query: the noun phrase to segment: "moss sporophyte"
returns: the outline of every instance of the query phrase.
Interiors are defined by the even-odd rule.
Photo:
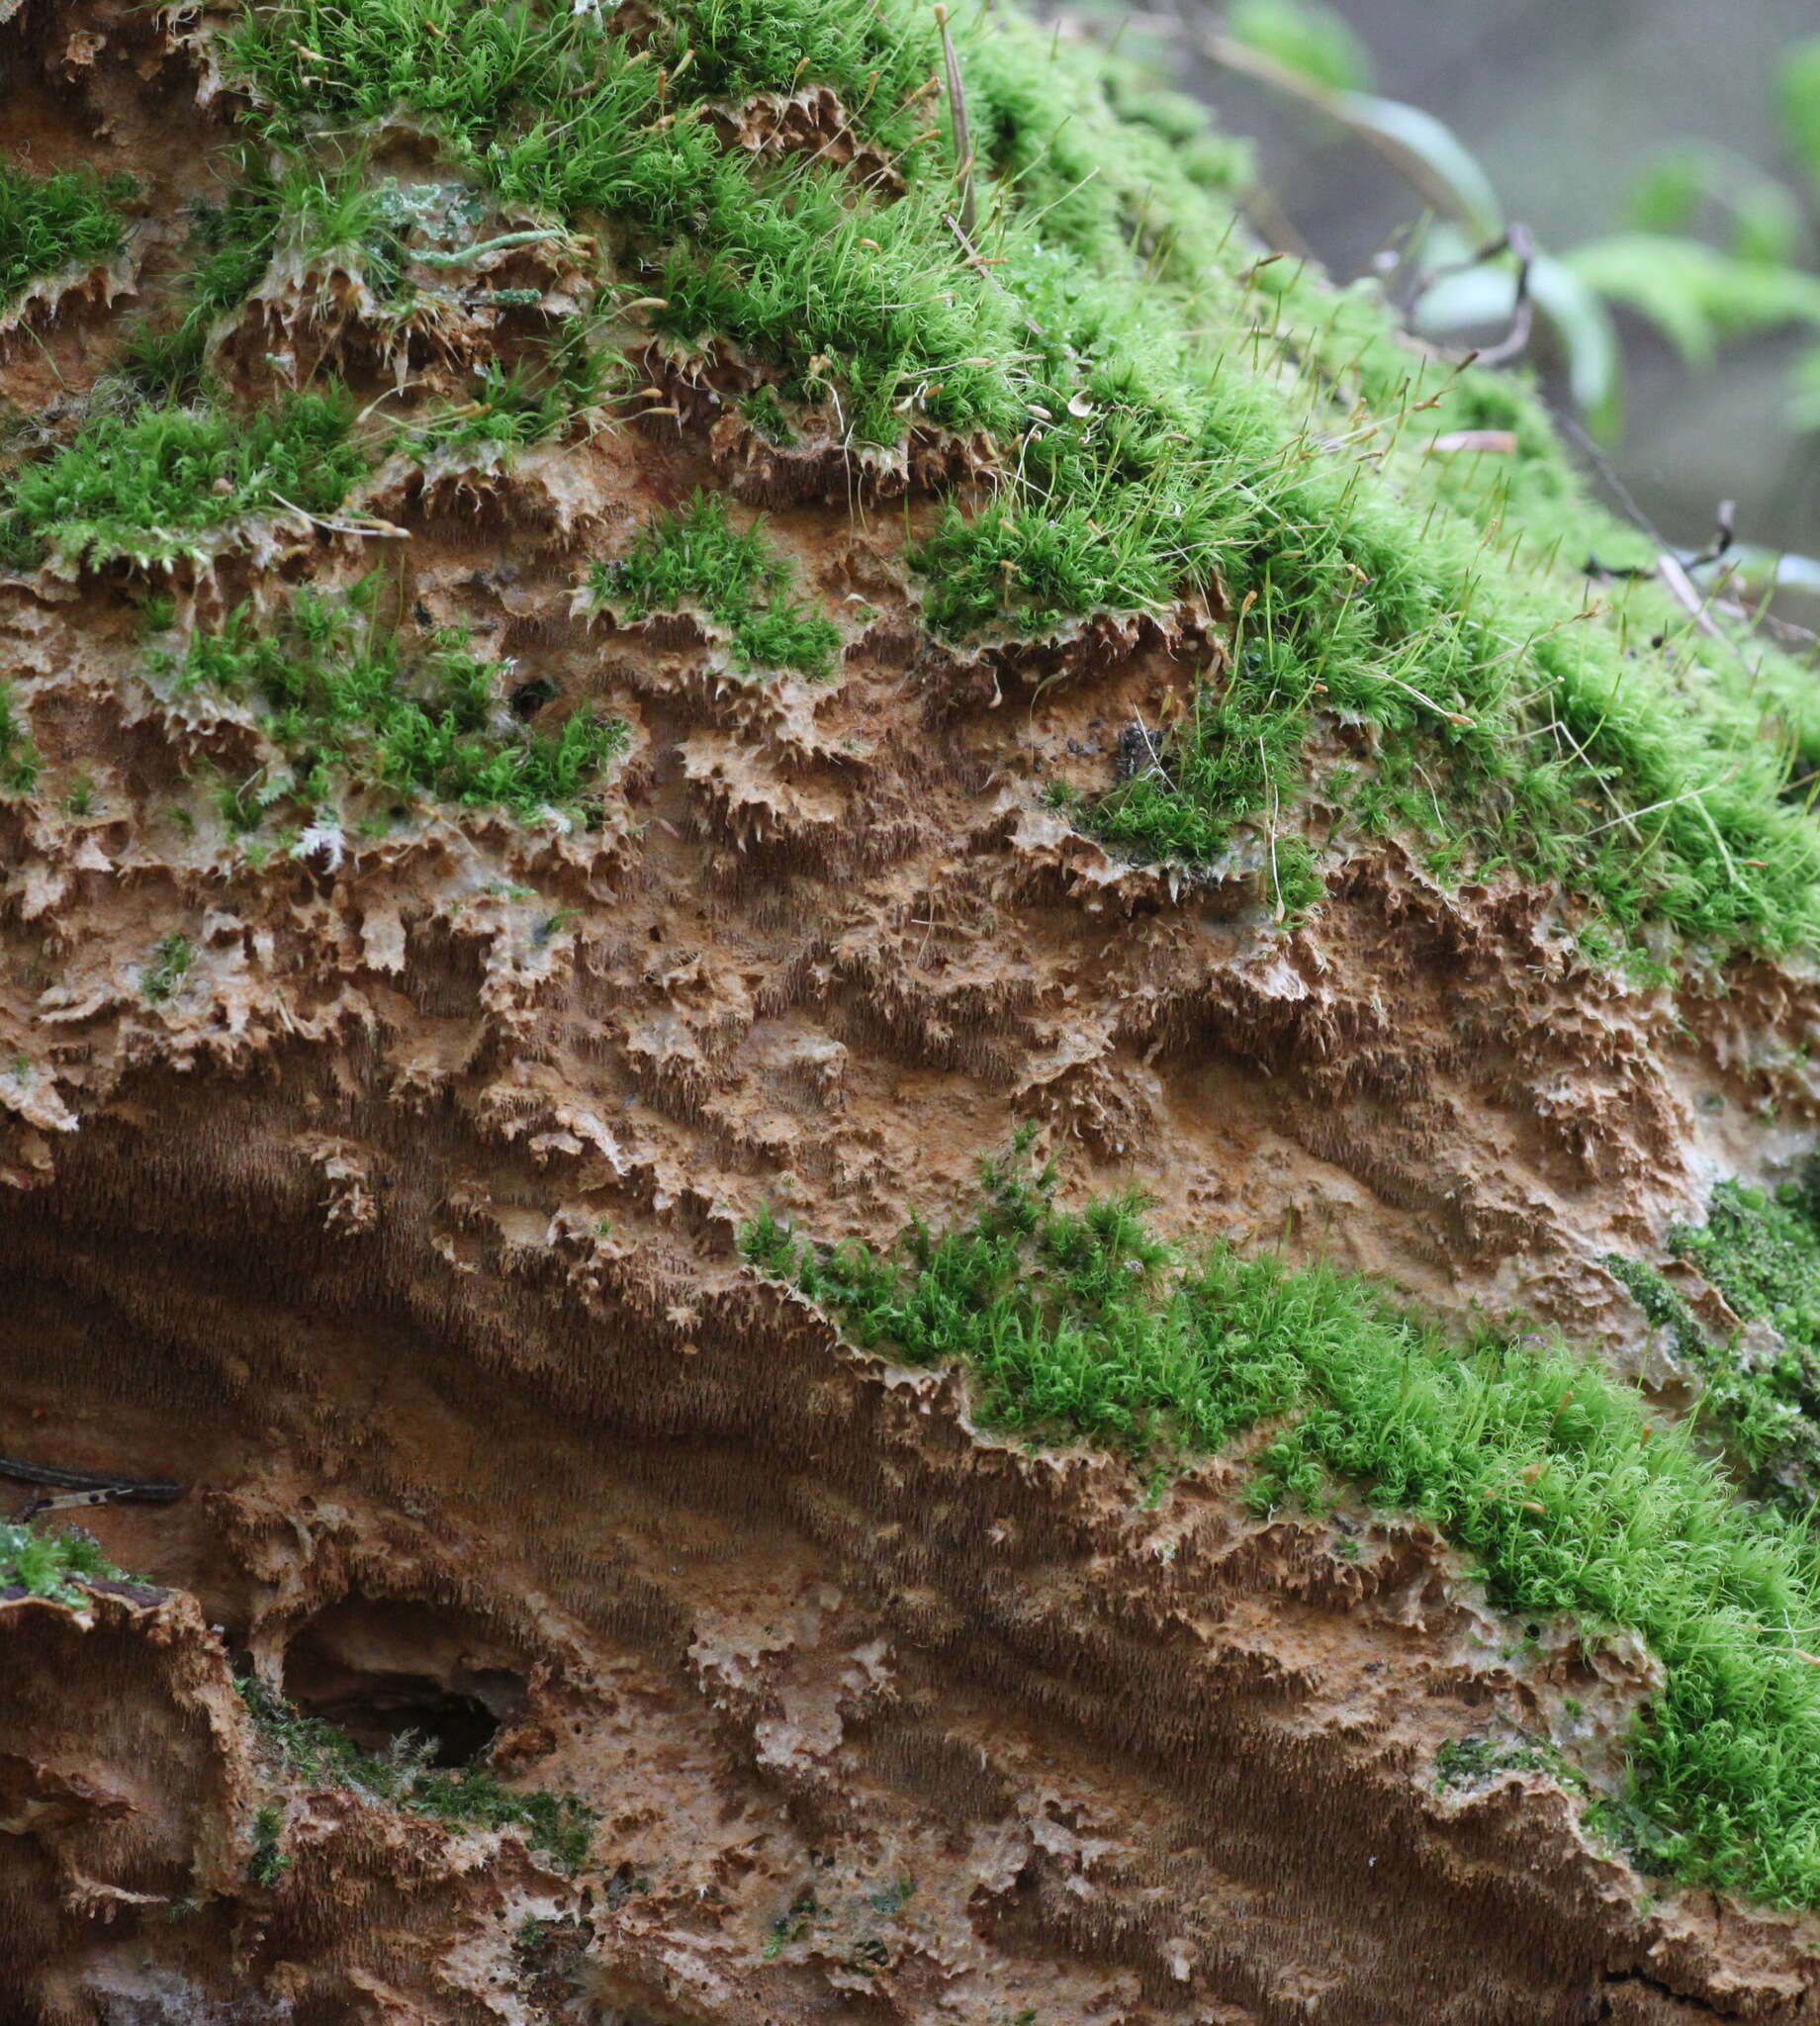
[[[1419,356],[1371,282],[1337,290],[1296,262],[1260,263],[1235,216],[1244,154],[1127,61],[1046,35],[1004,8],[956,10],[945,33],[915,0],[853,9],[819,0],[687,0],[626,34],[596,11],[442,0],[294,1],[244,10],[216,38],[246,142],[196,219],[188,289],[148,326],[132,367],[138,408],[99,413],[57,449],[19,461],[0,497],[0,559],[13,568],[167,567],[266,513],[334,514],[382,454],[508,456],[628,384],[622,355],[663,347],[682,375],[731,358],[752,384],[739,405],[774,446],[812,426],[849,456],[966,445],[907,554],[928,627],[959,647],[1044,639],[1094,614],[1173,616],[1190,594],[1228,613],[1229,648],[1138,782],[1058,783],[1073,817],[1127,856],[1206,861],[1242,833],[1270,851],[1279,918],[1320,904],[1323,866],[1394,831],[1412,839],[1434,875],[1521,878],[1562,888],[1587,951],[1657,964],[1663,935],[1699,954],[1807,945],[1820,927],[1820,828],[1789,786],[1820,753],[1820,690],[1776,647],[1682,608],[1643,571],[1589,589],[1582,562],[1649,563],[1635,535],[1590,505],[1538,401],[1518,378]],[[216,346],[274,263],[327,250],[354,269],[384,319],[409,323],[418,292],[513,234],[597,261],[595,313],[608,343],[530,304],[510,363],[482,361],[470,399],[406,407],[385,427],[321,386],[235,408],[211,368]],[[720,625],[741,673],[830,671],[831,625],[761,560]],[[116,195],[86,184],[0,190],[15,272],[117,232]],[[729,148],[725,109],[821,85],[834,95],[861,169],[810,150]],[[607,566],[600,599],[709,600],[640,570],[661,543],[719,535],[708,504]],[[435,138],[434,202],[366,167],[348,141],[397,124]],[[970,160],[964,172],[935,99],[961,78]],[[1513,446],[1493,459],[1426,456],[1433,441],[1478,431]],[[1342,769],[1318,761],[1339,727],[1355,754]],[[963,180],[976,211],[971,236],[952,226]]]
[[[1086,1439],[1146,1463],[1218,1452],[1249,1430],[1273,1430],[1254,1460],[1253,1507],[1324,1510],[1340,1484],[1360,1488],[1370,1505],[1426,1518],[1477,1562],[1494,1604],[1534,1618],[1572,1612],[1589,1632],[1631,1630],[1662,1664],[1663,1682],[1629,1735],[1629,1786],[1599,1808],[1655,1871],[1782,1904],[1820,1906],[1820,1576],[1807,1526],[1743,1498],[1689,1426],[1659,1422],[1638,1392],[1556,1340],[1483,1328],[1462,1336],[1398,1304],[1380,1288],[1320,1266],[1298,1270],[1219,1244],[1186,1252],[1158,1241],[1134,1196],[1062,1208],[1052,1171],[1032,1174],[1017,1157],[986,1165],[973,1215],[941,1234],[918,1222],[888,1254],[855,1243],[817,1246],[764,1214],[744,1232],[744,1255],[759,1271],[796,1287],[857,1344],[917,1365],[954,1359],[968,1372],[982,1423],[1050,1439]]]

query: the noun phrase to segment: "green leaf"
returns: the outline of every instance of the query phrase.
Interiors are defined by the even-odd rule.
[[[1422,173],[1412,177],[1442,212],[1463,220],[1484,239],[1495,237],[1502,230],[1504,212],[1494,185],[1476,158],[1446,124],[1424,110],[1395,100],[1348,92],[1337,115],[1361,133],[1376,137]]]
[[[1241,35],[1237,27],[1259,10],[1248,0],[1228,20],[1227,32],[1208,37],[1202,46],[1216,63],[1256,79],[1349,129],[1388,160],[1422,194],[1440,217],[1465,223],[1479,242],[1496,236],[1502,230],[1503,211],[1493,184],[1474,156],[1446,125],[1422,109],[1358,90],[1338,88],[1319,65],[1302,62],[1264,38]],[[1277,0],[1266,0],[1261,12],[1275,15]]]
[[[1487,261],[1461,267],[1440,276],[1419,297],[1414,310],[1417,327],[1425,334],[1439,336],[1508,324],[1515,312],[1516,273],[1506,261]]]
[[[1574,400],[1601,435],[1615,434],[1620,418],[1622,396],[1622,353],[1612,320],[1603,302],[1567,263],[1552,255],[1540,254],[1531,261],[1529,281],[1531,297],[1560,344]]]
[[[1792,193],[1777,181],[1764,177],[1737,194],[1732,205],[1734,217],[1733,252],[1744,259],[1780,265],[1790,264],[1798,254],[1802,231],[1801,210]]]
[[[1691,227],[1710,187],[1708,152],[1693,143],[1660,149],[1647,162],[1633,183],[1626,209],[1631,226],[1648,232],[1681,232]]]
[[[1539,254],[1531,259],[1528,288],[1537,311],[1551,329],[1560,348],[1574,401],[1602,435],[1614,432],[1618,420],[1622,379],[1621,349],[1606,306],[1570,266],[1551,255]],[[1515,311],[1515,273],[1506,262],[1484,262],[1444,275],[1420,297],[1416,309],[1417,327],[1432,336],[1509,325]]]
[[[1335,91],[1361,90],[1371,82],[1371,63],[1368,51],[1348,24],[1330,9],[1308,0],[1236,0],[1228,13],[1225,26],[1231,38],[1305,78]]]
[[[1820,36],[1792,45],[1778,59],[1775,88],[1776,111],[1784,144],[1806,172],[1816,192],[1820,194]]]
[[[1589,242],[1566,256],[1566,265],[1590,288],[1610,302],[1622,304],[1652,322],[1690,365],[1710,365],[1722,337],[1753,334],[1792,323],[1820,324],[1820,278],[1775,262],[1743,258],[1681,235],[1626,232]]]
[[[1653,324],[1688,365],[1710,365],[1717,351],[1717,333],[1706,304],[1708,290],[1697,255],[1687,252],[1698,243],[1659,234],[1625,233],[1589,242],[1565,257],[1572,272],[1604,299],[1627,307]]]
[[[1691,231],[1708,203],[1730,215],[1732,251],[1741,258],[1784,264],[1796,257],[1802,234],[1801,210],[1794,196],[1780,180],[1765,174],[1743,154],[1719,146],[1689,141],[1665,148],[1652,157],[1633,186],[1627,209],[1632,227],[1647,234],[1684,234]]]

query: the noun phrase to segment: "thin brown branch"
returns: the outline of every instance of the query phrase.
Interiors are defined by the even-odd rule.
[[[1526,349],[1533,329],[1534,304],[1530,289],[1530,274],[1535,250],[1532,237],[1524,226],[1513,224],[1507,230],[1503,243],[1517,259],[1516,302],[1510,330],[1497,345],[1478,350],[1477,363],[1485,367],[1496,367],[1519,357]]]

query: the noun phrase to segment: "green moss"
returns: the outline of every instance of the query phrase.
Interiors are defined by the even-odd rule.
[[[153,963],[140,971],[140,989],[147,1002],[163,1003],[175,996],[190,968],[193,959],[193,950],[187,938],[175,931],[159,939]]]
[[[554,436],[615,393],[623,392],[628,377],[622,362],[614,366],[574,332],[548,350],[543,373],[524,363],[507,370],[489,360],[479,368],[473,399],[431,418],[415,436],[414,446],[419,458],[508,459],[515,451]]]
[[[0,1591],[18,1588],[32,1595],[63,1603],[80,1603],[81,1591],[75,1586],[85,1579],[120,1579],[123,1573],[106,1559],[95,1539],[75,1527],[50,1534],[38,1525],[0,1521]]]
[[[450,1827],[515,1831],[531,1849],[542,1851],[563,1871],[576,1872],[588,1859],[596,1812],[573,1796],[540,1790],[507,1790],[486,1772],[471,1768],[455,1773],[420,1773],[406,1802]]]
[[[795,431],[774,388],[765,384],[739,401],[740,413],[761,436],[774,445],[787,448],[797,440]]]
[[[1266,641],[1245,647],[1222,694],[1203,689],[1185,725],[1167,735],[1159,765],[1138,767],[1125,783],[1103,799],[1094,813],[1094,829],[1110,842],[1158,859],[1211,859],[1225,848],[1233,823],[1295,798],[1301,784],[1301,745],[1307,733],[1313,675],[1284,642]]]
[[[1332,837],[1335,852],[1402,831],[1443,877],[1509,872],[1562,887],[1619,957],[1641,950],[1657,924],[1705,949],[1793,947],[1820,932],[1820,829],[1780,798],[1798,755],[1820,751],[1820,701],[1802,671],[1758,641],[1708,638],[1653,585],[1625,581],[1590,613],[1583,563],[1648,564],[1635,536],[1590,506],[1533,393],[1514,379],[1418,360],[1371,284],[1336,292],[1291,261],[1258,267],[1226,198],[1243,163],[1196,130],[1192,113],[1116,59],[1059,45],[1005,10],[956,19],[980,194],[977,260],[955,237],[957,164],[931,85],[941,66],[935,26],[911,0],[762,0],[683,6],[640,42],[568,10],[399,0],[360,10],[301,0],[247,17],[232,40],[260,135],[296,152],[402,112],[438,133],[450,162],[498,201],[609,238],[616,277],[675,350],[735,357],[762,368],[779,406],[815,412],[849,443],[900,445],[911,428],[969,434],[996,471],[990,488],[953,495],[914,555],[932,627],[954,639],[1045,637],[1095,611],[1165,613],[1190,589],[1221,595],[1269,663],[1214,671],[1200,708],[1163,774],[1091,817],[1135,856],[1217,856],[1237,824],[1294,838],[1313,746],[1347,722],[1363,750]],[[893,200],[823,160],[753,160],[722,147],[706,110],[721,97],[814,84],[839,90],[860,138],[889,154],[907,187]],[[1464,428],[1508,429],[1516,450],[1491,459],[1425,454],[1434,437]],[[1313,891],[1305,848],[1291,847],[1301,890]]]
[[[776,88],[780,78],[793,70],[806,80],[831,85],[867,123],[868,131],[879,138],[908,137],[916,122],[904,111],[905,101],[927,85],[930,40],[928,25],[909,10],[890,7],[829,7],[824,0],[683,0],[667,10],[678,49],[694,49],[703,90],[738,98]]]
[[[1506,1743],[1480,1735],[1469,1735],[1445,1741],[1435,1755],[1435,1784],[1438,1789],[1461,1789],[1483,1784],[1505,1772],[1540,1772],[1571,1791],[1586,1795],[1590,1792],[1588,1780],[1549,1739],[1536,1738]]]
[[[247,1674],[234,1682],[269,1752],[287,1777],[297,1782],[349,1788],[383,1803],[425,1815],[452,1830],[511,1831],[566,1872],[575,1871],[587,1860],[596,1813],[573,1796],[539,1790],[510,1791],[483,1769],[470,1767],[447,1773],[426,1767],[421,1751],[400,1750],[384,1756],[363,1751],[352,1739],[325,1720],[300,1712]]]
[[[490,361],[480,369],[474,399],[446,414],[434,417],[416,441],[420,456],[465,457],[504,456],[561,431],[576,410],[569,389],[561,383],[539,388],[521,367],[508,372]]]
[[[103,178],[87,168],[38,177],[0,161],[0,313],[16,302],[35,281],[80,266],[107,260],[120,248],[126,228],[119,207],[136,189],[130,177]]]
[[[1803,1179],[1768,1193],[1730,1180],[1716,1188],[1705,1226],[1672,1228],[1666,1242],[1670,1253],[1695,1266],[1745,1324],[1767,1324],[1774,1336],[1770,1344],[1747,1347],[1740,1333],[1716,1341],[1702,1329],[1690,1306],[1658,1270],[1644,1262],[1612,1256],[1607,1262],[1654,1325],[1669,1330],[1676,1351],[1703,1381],[1702,1420],[1751,1490],[1802,1520],[1820,1497],[1820,1167],[1812,1164]]]
[[[1673,1229],[1668,1239],[1671,1249],[1697,1265],[1744,1320],[1765,1319],[1787,1341],[1808,1348],[1820,1343],[1820,1171],[1812,1166],[1804,1178],[1770,1193],[1728,1180],[1716,1188],[1705,1227]]]
[[[280,184],[257,154],[248,149],[238,164],[240,173],[220,203],[198,202],[190,210],[192,264],[176,286],[181,313],[173,327],[141,330],[129,351],[130,372],[147,394],[168,404],[193,399],[200,393],[209,341],[218,323],[239,305],[264,276],[277,241],[283,215]]]
[[[282,1841],[285,1819],[284,1810],[276,1804],[267,1804],[257,1810],[254,1821],[253,1848],[248,1865],[248,1880],[259,1887],[273,1887],[290,1867],[291,1857],[283,1848]]]
[[[822,1307],[856,1342],[919,1365],[955,1358],[971,1374],[977,1416],[990,1427],[1103,1443],[1137,1459],[1212,1453],[1252,1428],[1271,1430],[1265,1477],[1321,1500],[1328,1479],[1362,1487],[1371,1504],[1428,1518],[1480,1564],[1495,1602],[1533,1616],[1574,1612],[1592,1628],[1630,1628],[1663,1663],[1665,1682],[1630,1737],[1631,1786],[1618,1803],[1648,1825],[1649,1860],[1668,1873],[1781,1903],[1820,1905],[1820,1579],[1805,1532],[1739,1499],[1687,1430],[1653,1423],[1639,1394],[1557,1342],[1482,1330],[1462,1339],[1393,1302],[1383,1291],[1320,1266],[1298,1271],[1219,1245],[1185,1256],[1156,1241],[1132,1197],[1061,1209],[1051,1177],[989,1164],[975,1215],[943,1235],[917,1224],[887,1256],[854,1243],[816,1248],[765,1215],[745,1233],[746,1257]]]
[[[203,692],[261,705],[260,725],[289,763],[289,773],[263,770],[258,786],[227,789],[221,808],[231,831],[247,835],[278,804],[292,802],[312,822],[348,788],[366,786],[470,807],[500,807],[528,822],[547,811],[587,810],[607,766],[624,750],[628,734],[622,721],[577,710],[553,733],[520,727],[504,714],[505,664],[477,658],[459,629],[434,631],[414,657],[378,617],[379,581],[371,578],[329,597],[306,587],[273,621],[243,603],[217,630],[192,633],[180,648],[154,647],[148,662],[153,679],[179,696]]]
[[[300,279],[333,266],[360,280],[366,315],[377,323],[404,324],[418,307],[417,289],[406,271],[412,257],[442,263],[444,239],[472,237],[490,213],[490,201],[459,180],[405,182],[372,174],[363,155],[335,148],[323,164],[272,160],[258,147],[241,144],[220,201],[195,203],[190,210],[190,264],[176,290],[177,320],[143,329],[129,351],[130,372],[144,392],[166,403],[194,399],[206,386],[212,346],[276,263]],[[489,300],[498,308],[522,300],[519,291],[492,291]],[[531,290],[528,305],[541,304],[541,291]]]
[[[908,1875],[901,1875],[866,1895],[867,1902],[874,1911],[889,1916],[901,1912],[914,1897],[918,1888],[916,1879]]]
[[[96,568],[121,561],[158,567],[200,553],[238,519],[295,508],[316,515],[333,511],[365,470],[365,461],[352,439],[353,405],[339,394],[300,394],[245,416],[213,407],[141,408],[129,415],[107,413],[90,421],[66,448],[18,472],[0,514],[0,552],[26,562],[47,552],[64,566]]]
[[[1081,616],[1098,610],[1166,612],[1185,580],[1188,557],[1214,548],[1218,531],[1187,491],[1159,488],[1151,501],[1138,501],[1123,490],[1103,498],[1077,493],[1066,471],[1051,471],[1045,504],[996,504],[970,513],[956,506],[945,508],[934,534],[910,552],[911,565],[926,581],[925,615],[934,632],[955,640],[985,631],[1026,639],[1051,635]],[[1172,520],[1178,523],[1173,537],[1164,531]]]
[[[622,558],[593,565],[588,583],[595,608],[613,608],[636,620],[660,611],[700,609],[729,636],[735,666],[747,674],[789,669],[818,680],[830,675],[841,636],[831,620],[810,611],[792,593],[793,573],[764,536],[762,523],[735,529],[723,499],[698,492],[689,505],[649,524]]]
[[[0,793],[9,795],[30,793],[35,786],[42,767],[41,759],[21,716],[9,683],[0,680]]]
[[[762,1961],[775,1961],[785,1948],[808,1937],[822,1910],[812,1885],[798,1891],[785,1910],[768,1928],[762,1951]]]
[[[867,388],[866,415],[888,417],[890,402],[868,368],[889,359],[911,374],[954,362],[952,400],[982,370],[958,362],[976,350],[977,305],[954,298],[939,207],[923,197],[891,207],[855,206],[847,179],[834,169],[783,167],[759,174],[724,150],[698,114],[714,95],[713,78],[731,75],[788,91],[806,74],[793,14],[822,21],[808,48],[848,47],[841,71],[866,91],[855,64],[870,53],[871,111],[882,131],[903,131],[909,109],[884,97],[895,71],[885,46],[904,45],[904,76],[928,77],[910,52],[930,47],[931,27],[897,6],[880,12],[875,31],[861,14],[805,4],[791,10],[699,7],[679,28],[677,64],[667,66],[585,15],[403,0],[356,12],[309,1],[249,20],[235,38],[235,55],[264,103],[253,116],[264,134],[295,145],[325,127],[355,132],[401,108],[435,126],[451,158],[491,186],[501,200],[578,223],[600,217],[648,236],[660,326],[681,336],[714,338],[787,363],[796,380]],[[682,43],[692,51],[686,89],[672,92],[667,71],[680,67]],[[546,109],[561,104],[568,117],[552,124]]]

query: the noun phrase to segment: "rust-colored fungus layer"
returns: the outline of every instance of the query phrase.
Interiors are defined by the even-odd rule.
[[[1126,726],[1161,722],[1227,650],[1220,609],[1090,625],[1044,649],[943,647],[925,633],[903,554],[930,509],[914,454],[861,475],[835,442],[778,450],[653,351],[639,361],[674,411],[478,465],[382,466],[348,522],[279,517],[174,589],[184,614],[383,574],[389,612],[466,629],[552,719],[596,708],[631,728],[595,829],[421,806],[383,833],[236,852],[215,796],[258,762],[245,716],[151,684],[130,570],[0,580],[0,659],[49,790],[0,803],[0,1452],[187,1486],[181,1503],[80,1514],[134,1584],[0,1599],[0,2011],[9,2022],[577,2022],[1470,2026],[1814,2017],[1813,1922],[1644,1888],[1540,1770],[1443,1787],[1435,1753],[1459,1737],[1551,1738],[1597,1780],[1655,1675],[1643,1652],[1506,1622],[1430,1529],[1348,1506],[1327,1520],[1248,1516],[1237,1461],[1203,1464],[1152,1503],[1123,1461],[981,1435],[959,1381],[855,1354],[812,1310],[739,1268],[736,1229],[768,1200],[820,1236],[887,1241],[914,1211],[943,1212],[1025,1121],[1067,1156],[1068,1188],[1142,1186],[1170,1236],[1222,1235],[1385,1275],[1444,1311],[1518,1303],[1657,1378],[1604,1259],[1698,1206],[1711,1175],[1774,1161],[1759,1103],[1807,1104],[1797,1057],[1816,994],[1790,967],[1735,966],[1725,995],[1623,987],[1514,879],[1444,889],[1395,843],[1354,858],[1306,925],[1280,926],[1258,871],[1213,882],[1120,863],[1043,800],[1048,771],[1110,783]],[[130,168],[141,189],[123,263],[0,332],[0,396],[52,428],[121,355],[128,308],[158,301],[228,115],[186,16],[31,1],[8,21],[3,143],[35,164]],[[742,680],[704,614],[615,624],[576,596],[589,563],[699,488],[772,508],[767,535],[842,637],[838,681]],[[569,1876],[511,1831],[457,1826],[278,1765],[232,1677],[246,1672],[379,1751],[404,1728],[598,1811],[589,1859]],[[360,399],[492,353],[490,328],[450,326],[390,353],[345,276],[271,277],[220,353],[252,386],[270,354],[345,374]],[[728,116],[727,145],[867,158],[830,94]],[[493,278],[557,290],[561,255],[544,248]],[[170,991],[144,989],[169,938],[188,953]]]

